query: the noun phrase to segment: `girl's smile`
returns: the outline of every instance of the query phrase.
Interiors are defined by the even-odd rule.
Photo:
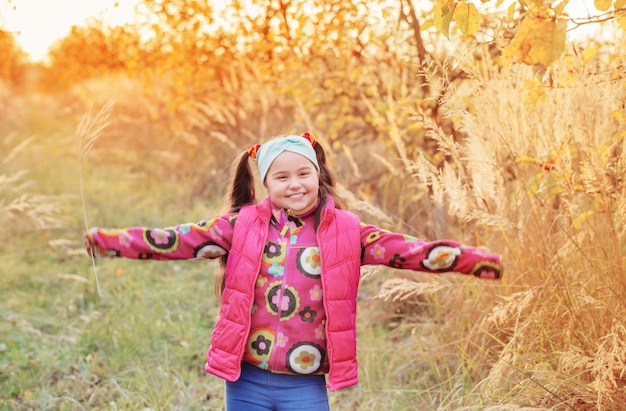
[[[297,212],[305,210],[317,201],[319,189],[319,176],[315,165],[303,155],[288,151],[284,151],[273,161],[268,171],[264,184],[268,194],[274,205],[280,208],[289,209]]]

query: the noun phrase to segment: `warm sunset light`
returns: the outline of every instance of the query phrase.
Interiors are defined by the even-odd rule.
[[[626,50],[626,0],[0,0],[0,410],[273,409],[394,410],[573,410],[626,411]]]
[[[134,19],[135,7],[139,0],[58,0],[54,1],[46,0],[0,0],[0,27],[11,32],[15,33],[17,42],[29,55],[33,61],[40,61],[44,59],[51,44],[66,35],[72,25],[81,25],[92,18],[100,19],[109,25],[121,25]],[[573,0],[568,3],[566,9],[572,18],[584,18],[598,14],[594,7],[594,0]],[[571,33],[576,37],[588,36],[598,31],[598,26],[580,28]]]
[[[17,41],[34,62],[44,59],[49,47],[52,43],[68,34],[71,26],[76,25],[83,25],[89,18],[97,18],[113,25],[123,24],[132,20],[137,0],[0,0],[0,27],[15,34]]]

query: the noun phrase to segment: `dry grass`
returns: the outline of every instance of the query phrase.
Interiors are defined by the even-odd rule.
[[[447,159],[437,167],[422,157],[412,164],[411,173],[428,190],[435,206],[445,208],[464,235],[463,241],[486,246],[504,254],[506,270],[502,286],[492,293],[492,304],[486,313],[476,313],[464,346],[465,366],[469,367],[476,386],[468,397],[481,397],[481,405],[500,410],[527,407],[561,410],[626,410],[626,327],[626,244],[624,139],[626,135],[624,61],[582,63],[577,57],[566,57],[539,80],[531,68],[518,66],[476,75],[469,105],[447,105],[449,115],[457,120],[465,136],[456,142],[426,116],[415,115]],[[439,290],[438,286],[394,280],[382,288],[381,296],[388,299],[404,299]]]
[[[69,195],[45,194],[31,192],[33,180],[29,180],[28,171],[23,169],[14,170],[10,163],[24,152],[32,140],[26,139],[19,143],[13,142],[10,137],[3,141],[7,154],[0,165],[0,223],[14,225],[24,225],[39,230],[43,230],[63,227],[68,221],[64,214],[67,201],[73,197]]]
[[[379,166],[395,174],[380,187],[386,204],[401,212],[391,217],[345,190],[352,209],[366,220],[394,230],[411,218],[412,234],[428,231],[427,239],[438,233],[503,253],[506,269],[503,281],[493,282],[458,276],[432,276],[386,270],[365,274],[360,297],[359,337],[361,384],[352,390],[330,394],[334,409],[541,410],[623,410],[626,399],[626,283],[624,279],[626,203],[623,155],[626,93],[622,61],[582,63],[575,58],[566,58],[541,80],[527,67],[477,73],[471,83],[471,98],[462,100],[449,89],[448,120],[462,128],[463,138],[453,138],[427,115],[416,111],[413,127],[425,129],[429,144],[438,145],[436,156],[412,158],[422,143],[407,140],[405,108],[388,96],[378,96],[389,105],[383,120],[392,123],[392,140],[398,147],[386,147],[384,153],[397,152],[402,161],[379,155]],[[86,259],[74,259],[80,248],[80,215],[76,211],[68,243],[58,239],[40,245],[38,236],[22,236],[21,246],[39,249],[36,257],[6,254],[1,289],[6,290],[1,309],[7,321],[0,329],[12,337],[0,342],[2,395],[11,406],[29,408],[66,407],[221,407],[222,382],[205,375],[200,365],[216,307],[202,287],[210,287],[212,268],[179,264],[161,265],[116,260],[99,262],[105,292],[98,298]],[[132,98],[124,95],[123,124],[115,124],[95,151],[89,152],[106,125],[110,108],[86,117],[79,130],[81,163],[91,154],[95,157],[87,172],[88,207],[95,225],[176,224],[182,219],[204,217],[205,210],[192,200],[187,184],[165,179],[138,179],[143,162],[145,142],[122,140],[140,134],[148,141],[163,130],[139,118],[156,107],[129,108]],[[1,139],[7,154],[0,173],[1,222],[27,221],[30,227],[52,227],[63,214],[59,196],[37,195],[24,166],[14,166],[36,141],[20,143],[8,134]],[[215,131],[214,140],[234,132],[210,129],[220,115],[237,114],[236,107],[220,112],[217,101],[200,105],[195,130]],[[369,146],[333,154],[358,174],[374,164],[359,164]],[[114,149],[126,151],[128,164],[101,164]],[[97,101],[107,101],[110,83],[102,82]],[[191,134],[178,155],[199,145]],[[256,120],[251,118],[240,138],[247,141]],[[185,171],[207,179],[196,169],[207,165],[199,161]],[[267,100],[259,113],[266,114],[274,100]],[[258,127],[270,134],[272,121]],[[158,134],[157,139],[166,140],[170,134]],[[219,125],[231,124],[227,115]],[[57,142],[51,134],[49,149]],[[253,110],[257,100],[244,107]]]

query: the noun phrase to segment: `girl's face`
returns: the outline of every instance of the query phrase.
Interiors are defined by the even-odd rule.
[[[268,194],[274,205],[280,208],[289,209],[296,211],[303,211],[312,205],[317,201],[319,186],[319,179],[318,172],[314,164],[304,156],[290,151],[285,151],[278,155],[271,165],[268,171],[264,182],[264,186]]]

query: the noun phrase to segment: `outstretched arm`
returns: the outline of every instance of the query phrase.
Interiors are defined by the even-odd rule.
[[[85,232],[85,241],[88,252],[97,257],[123,257],[136,259],[172,260],[216,258],[227,253],[230,248],[235,214],[230,214],[215,219],[198,223],[190,223],[164,228],[155,228],[135,227],[119,229],[108,229],[95,227]]]
[[[457,242],[449,240],[442,240],[427,242],[407,235],[385,231],[371,225],[361,224],[362,265],[372,264],[385,265],[393,268],[414,270],[435,273],[454,272],[473,275],[477,277],[496,279],[500,278],[502,273],[500,256],[480,248],[465,246]]]

